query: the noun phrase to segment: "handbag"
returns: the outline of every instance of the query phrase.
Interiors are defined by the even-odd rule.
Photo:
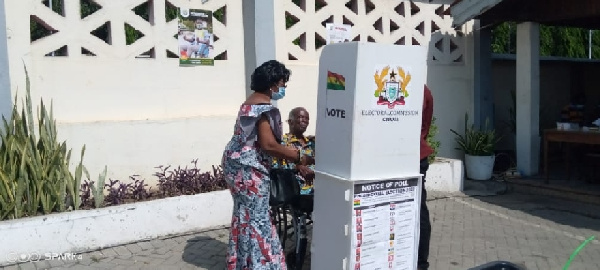
[[[270,193],[269,204],[272,206],[293,205],[297,203],[299,199],[300,193],[300,186],[296,178],[295,170],[287,169],[271,169],[270,174]]]

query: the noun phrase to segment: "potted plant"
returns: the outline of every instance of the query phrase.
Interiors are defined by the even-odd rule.
[[[495,146],[499,139],[494,129],[489,128],[489,119],[486,119],[485,125],[483,129],[477,129],[474,125],[468,126],[468,114],[465,114],[464,135],[462,135],[451,129],[451,132],[456,135],[455,141],[457,142],[459,147],[455,149],[462,150],[465,154],[465,160],[466,174],[469,179],[478,180],[489,180],[492,176],[495,159]]]

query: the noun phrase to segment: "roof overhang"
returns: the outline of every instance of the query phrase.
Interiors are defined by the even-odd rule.
[[[453,16],[453,26],[455,27],[460,26],[469,21],[482,14],[492,8],[504,0],[457,0],[446,10],[446,14]]]
[[[562,0],[455,0],[444,13],[453,17],[453,27],[460,26],[473,19],[479,19],[487,25],[493,25],[504,22],[510,21],[519,23],[524,22],[536,22],[541,24],[557,26],[585,28],[586,29],[600,29],[600,0],[574,0],[570,1]]]

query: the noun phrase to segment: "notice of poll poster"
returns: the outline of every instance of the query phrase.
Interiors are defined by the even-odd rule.
[[[326,39],[326,44],[332,44],[336,43],[349,42],[352,40],[351,31],[352,27],[351,25],[343,24],[339,25],[339,24],[326,23],[327,34]]]
[[[178,17],[179,21],[178,26],[179,60],[180,66],[199,66],[203,65],[214,66],[214,60],[212,54],[214,48],[213,45],[214,41],[212,19],[213,16],[212,11],[196,9],[190,9],[180,8]]]
[[[398,180],[392,180],[364,183],[358,183],[354,185],[353,209],[352,218],[352,260],[353,264],[351,270],[386,270],[390,269],[399,270],[411,270],[416,267],[418,239],[419,235],[418,221],[420,206],[420,191],[419,178],[409,178]]]

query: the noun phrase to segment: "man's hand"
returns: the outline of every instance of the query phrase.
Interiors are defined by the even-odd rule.
[[[300,164],[297,165],[305,165],[303,166],[314,165],[315,163],[315,162],[314,158],[310,157],[305,155],[305,156],[301,157]]]
[[[296,168],[297,168],[299,173],[305,180],[307,185],[312,185],[315,175],[313,169],[312,171],[309,167],[302,165],[297,165]]]

